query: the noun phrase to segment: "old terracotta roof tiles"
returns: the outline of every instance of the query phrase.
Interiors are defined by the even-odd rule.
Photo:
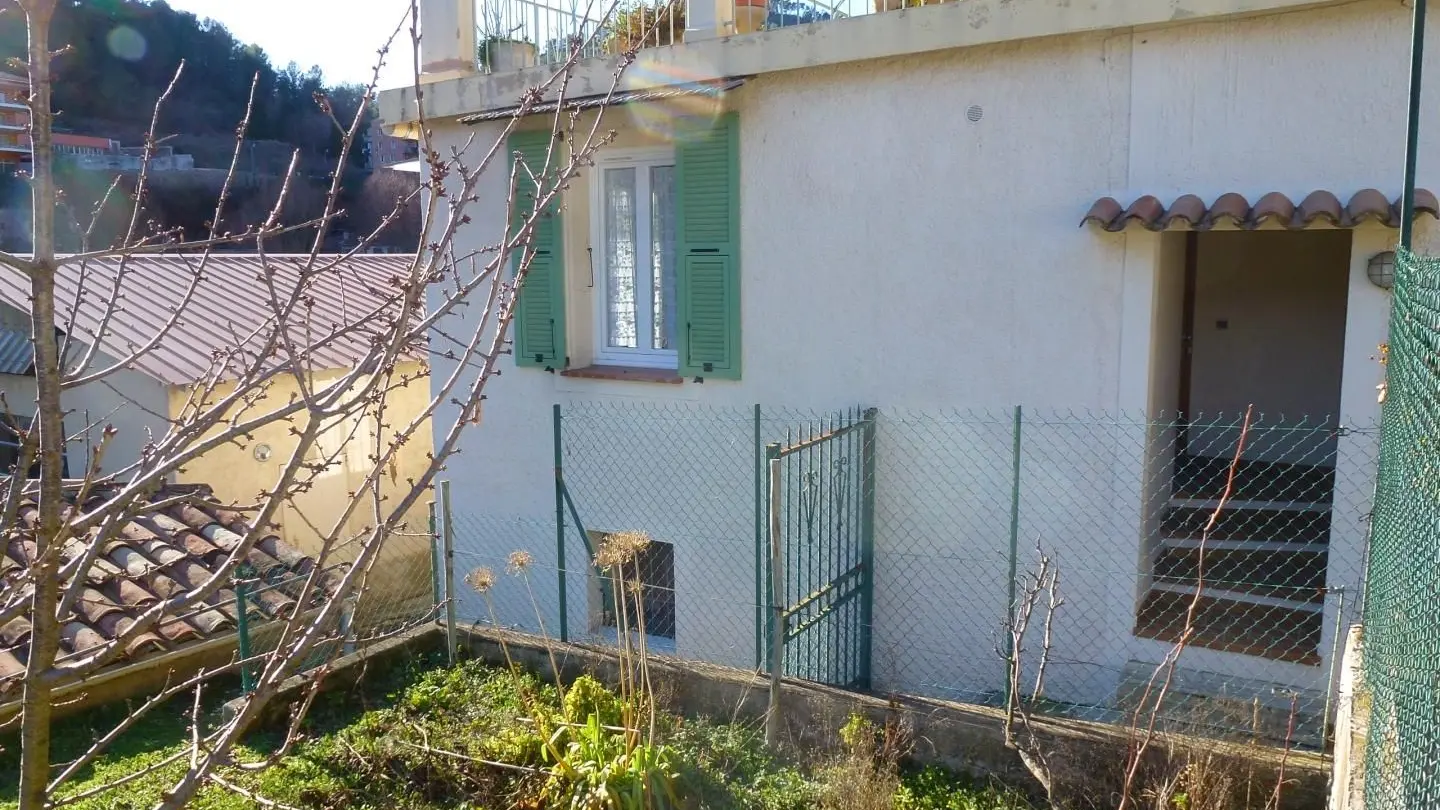
[[[220,569],[228,555],[251,529],[238,513],[211,502],[209,489],[198,485],[170,485],[154,496],[152,502],[189,494],[190,499],[150,513],[127,524],[103,547],[87,573],[74,612],[62,627],[61,656],[84,652],[118,638],[133,626],[140,614],[161,600],[199,588]],[[261,584],[248,596],[247,611],[258,621],[291,616],[301,605],[303,584],[317,563],[272,534],[265,534],[245,558]],[[201,605],[182,616],[168,616],[128,642],[121,662],[176,649],[190,643],[234,633],[238,615],[236,591],[223,586]],[[23,529],[0,548],[0,595],[19,584],[37,553],[32,531],[37,511],[32,503],[24,503],[19,514]],[[15,686],[24,670],[32,623],[23,615],[0,627],[0,695]],[[72,539],[63,556],[68,560],[85,552],[86,543]],[[333,591],[336,572],[327,570],[321,580],[324,590]]]
[[[1125,206],[1112,197],[1103,197],[1093,204],[1081,222],[1113,233],[1134,226],[1153,231],[1177,229],[1202,230],[1217,228],[1259,229],[1270,225],[1295,230],[1319,225],[1346,228],[1373,221],[1389,227],[1399,227],[1399,200],[1390,201],[1378,190],[1366,189],[1353,194],[1345,204],[1334,192],[1323,190],[1312,191],[1297,204],[1281,191],[1265,194],[1252,204],[1240,192],[1223,193],[1208,204],[1198,195],[1186,194],[1173,200],[1168,207],[1153,195],[1143,195]],[[1428,189],[1416,189],[1416,214],[1440,218],[1440,201]]]

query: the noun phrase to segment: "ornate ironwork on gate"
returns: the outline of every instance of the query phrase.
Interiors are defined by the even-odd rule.
[[[766,661],[774,660],[778,620],[784,675],[854,689],[869,689],[871,680],[871,624],[873,593],[873,539],[875,491],[875,409],[853,409],[810,424],[784,441],[765,445],[763,467],[765,519],[756,523],[764,544],[757,549],[764,587],[757,581],[757,604],[769,604],[769,610],[757,611],[757,637],[764,626]]]

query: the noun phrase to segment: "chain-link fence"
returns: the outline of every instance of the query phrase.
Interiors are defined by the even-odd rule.
[[[1440,805],[1440,678],[1440,519],[1440,341],[1440,259],[1422,258],[1401,250],[1397,256],[1383,417],[1385,426],[1377,485],[1374,526],[1365,610],[1365,676],[1371,695],[1366,765],[1366,806],[1382,810]]]
[[[229,587],[221,590],[211,601],[183,616],[172,617],[161,625],[191,622],[208,613],[225,626],[234,626],[239,657],[249,659],[274,651],[282,622],[297,613],[315,615],[327,601],[336,598],[342,578],[349,573],[362,540],[337,543],[322,565],[302,549],[306,538],[302,535],[300,549],[275,536],[264,538],[238,568]],[[324,629],[329,639],[316,647],[299,668],[303,672],[341,655],[435,620],[444,604],[435,577],[434,527],[423,515],[423,504],[384,539],[372,564],[355,575],[360,578],[339,606],[333,622]],[[241,671],[242,687],[249,689],[255,664]]]
[[[1006,700],[1007,659],[1016,656],[1027,674],[1047,660],[1043,706],[1053,714],[1102,721],[1127,721],[1138,694],[1178,643],[1185,647],[1162,710],[1171,724],[1202,733],[1320,748],[1327,733],[1339,638],[1357,611],[1379,435],[1374,426],[1263,415],[1181,420],[1012,408],[989,411],[917,411],[857,408],[830,413],[627,401],[567,404],[555,412],[554,446],[534,449],[555,459],[555,491],[540,509],[451,501],[457,621],[492,622],[575,641],[613,643],[617,630],[589,559],[609,534],[639,531],[653,539],[645,582],[652,651],[750,669],[767,669],[777,599],[784,619],[786,674],[841,685],[999,706]],[[1061,603],[1016,646],[1008,630],[1041,553],[1054,560]],[[513,551],[526,552],[521,575],[505,576]],[[483,595],[462,581],[492,575],[495,583]],[[773,587],[772,540],[784,583]]]

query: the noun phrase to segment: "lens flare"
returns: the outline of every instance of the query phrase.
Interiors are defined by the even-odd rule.
[[[696,78],[683,75],[670,66],[638,61],[627,71],[629,89],[640,91],[651,90],[659,92],[682,89],[699,91],[672,95],[643,103],[623,105],[633,127],[653,137],[672,141],[683,140],[693,134],[707,130],[724,110],[722,93],[711,84],[703,83]]]
[[[107,47],[110,53],[117,58],[127,61],[138,61],[145,56],[147,49],[147,44],[144,36],[130,26],[120,25],[110,31],[106,39]]]

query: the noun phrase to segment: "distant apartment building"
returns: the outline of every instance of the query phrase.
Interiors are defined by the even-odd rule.
[[[81,169],[138,172],[145,162],[145,147],[122,147],[119,141],[107,138],[56,132],[53,137],[54,151],[58,159],[67,161]],[[193,155],[176,154],[172,146],[162,145],[154,148],[150,158],[150,171],[182,171],[194,168]]]
[[[56,155],[65,158],[77,156],[93,156],[104,155],[118,151],[120,147],[119,142],[108,138],[82,135],[70,133],[57,132],[52,135],[53,150]]]
[[[29,128],[29,109],[24,103],[29,91],[28,77],[0,72],[0,249],[11,251],[24,250],[29,248],[29,197],[22,180],[16,177],[18,173],[29,170],[31,159]]]
[[[415,160],[418,156],[418,145],[415,141],[394,137],[385,133],[378,118],[373,118],[368,131],[367,146],[368,168],[373,169],[391,168],[398,164]]]
[[[3,174],[11,174],[29,164],[31,159],[31,150],[29,134],[29,110],[24,101],[28,93],[29,85],[28,78],[8,73],[0,73],[0,168]]]

